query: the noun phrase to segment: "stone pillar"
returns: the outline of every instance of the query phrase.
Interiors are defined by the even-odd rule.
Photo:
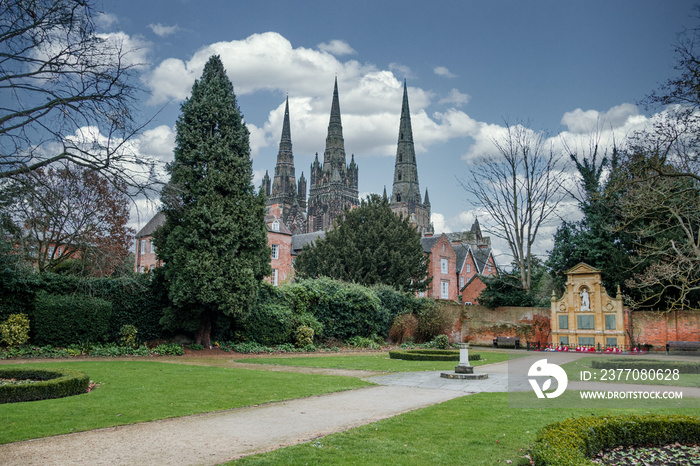
[[[455,367],[455,373],[466,374],[473,374],[474,368],[470,365],[468,352],[469,348],[469,343],[460,343],[460,358],[459,365]]]

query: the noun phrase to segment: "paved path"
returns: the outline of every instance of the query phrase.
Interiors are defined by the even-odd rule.
[[[196,464],[215,465],[243,456],[279,448],[355,427],[469,394],[480,392],[506,392],[511,385],[511,390],[530,390],[526,373],[508,374],[508,361],[474,368],[476,373],[489,373],[489,379],[468,381],[440,378],[440,372],[411,372],[367,377],[368,373],[358,371],[356,375],[378,384],[377,386],[313,397],[207,414],[137,424],[0,445],[0,465],[99,465],[105,464],[191,465]],[[560,365],[583,357],[575,353],[537,353],[520,359],[518,366],[526,368],[536,360],[545,358]],[[700,397],[700,389],[692,389],[694,396]]]

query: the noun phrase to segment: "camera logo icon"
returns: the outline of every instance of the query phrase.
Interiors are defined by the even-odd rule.
[[[551,377],[544,381],[541,388],[537,379],[528,379],[538,398],[555,398],[561,395],[566,389],[568,382],[568,378],[565,371],[559,365],[547,362],[547,359],[541,359],[532,364],[528,372],[528,377]],[[557,386],[556,390],[550,393],[546,393],[551,386],[553,377],[557,382]]]

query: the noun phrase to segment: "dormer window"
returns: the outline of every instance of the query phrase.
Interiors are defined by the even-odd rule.
[[[272,231],[274,231],[278,232],[280,229],[280,224],[278,220],[274,220],[272,223],[271,227]]]

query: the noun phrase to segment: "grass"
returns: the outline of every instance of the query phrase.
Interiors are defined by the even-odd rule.
[[[4,443],[113,426],[222,410],[345,390],[372,385],[357,378],[273,372],[216,367],[194,366],[147,361],[81,361],[77,362],[33,363],[33,367],[49,369],[66,368],[86,372],[92,380],[102,385],[90,393],[58,399],[0,405],[0,443]],[[20,365],[3,365],[8,368]]]
[[[228,464],[336,464],[340,465],[369,464],[400,464],[404,465],[449,464],[490,465],[512,461],[512,465],[527,464],[522,459],[534,441],[538,430],[544,426],[567,418],[610,413],[646,413],[650,409],[627,410],[585,409],[518,409],[508,408],[508,395],[504,393],[479,393],[401,415],[344,432],[320,438],[310,442],[258,455],[250,456]],[[655,413],[678,413],[673,410],[654,410]]]
[[[336,369],[377,371],[388,372],[426,371],[453,370],[457,363],[456,361],[411,361],[396,359],[390,359],[388,353],[367,355],[355,354],[321,357],[296,357],[260,358],[240,359],[235,361],[240,363],[265,364]],[[480,353],[483,359],[477,361],[470,361],[471,365],[476,366],[504,361],[508,360],[508,354],[499,352],[481,352],[472,350],[471,353]]]
[[[611,383],[623,383],[639,385],[661,385],[670,386],[693,387],[700,387],[700,374],[679,374],[679,380],[633,380],[632,378],[608,381]],[[602,369],[593,369],[592,364],[593,360],[604,361],[608,359],[604,358],[598,358],[584,357],[572,362],[568,363],[562,365],[570,381],[580,381],[580,371],[596,371],[600,376]],[[658,369],[663,368],[665,363],[673,361],[669,360],[658,360]],[[598,380],[600,383],[605,381]]]

